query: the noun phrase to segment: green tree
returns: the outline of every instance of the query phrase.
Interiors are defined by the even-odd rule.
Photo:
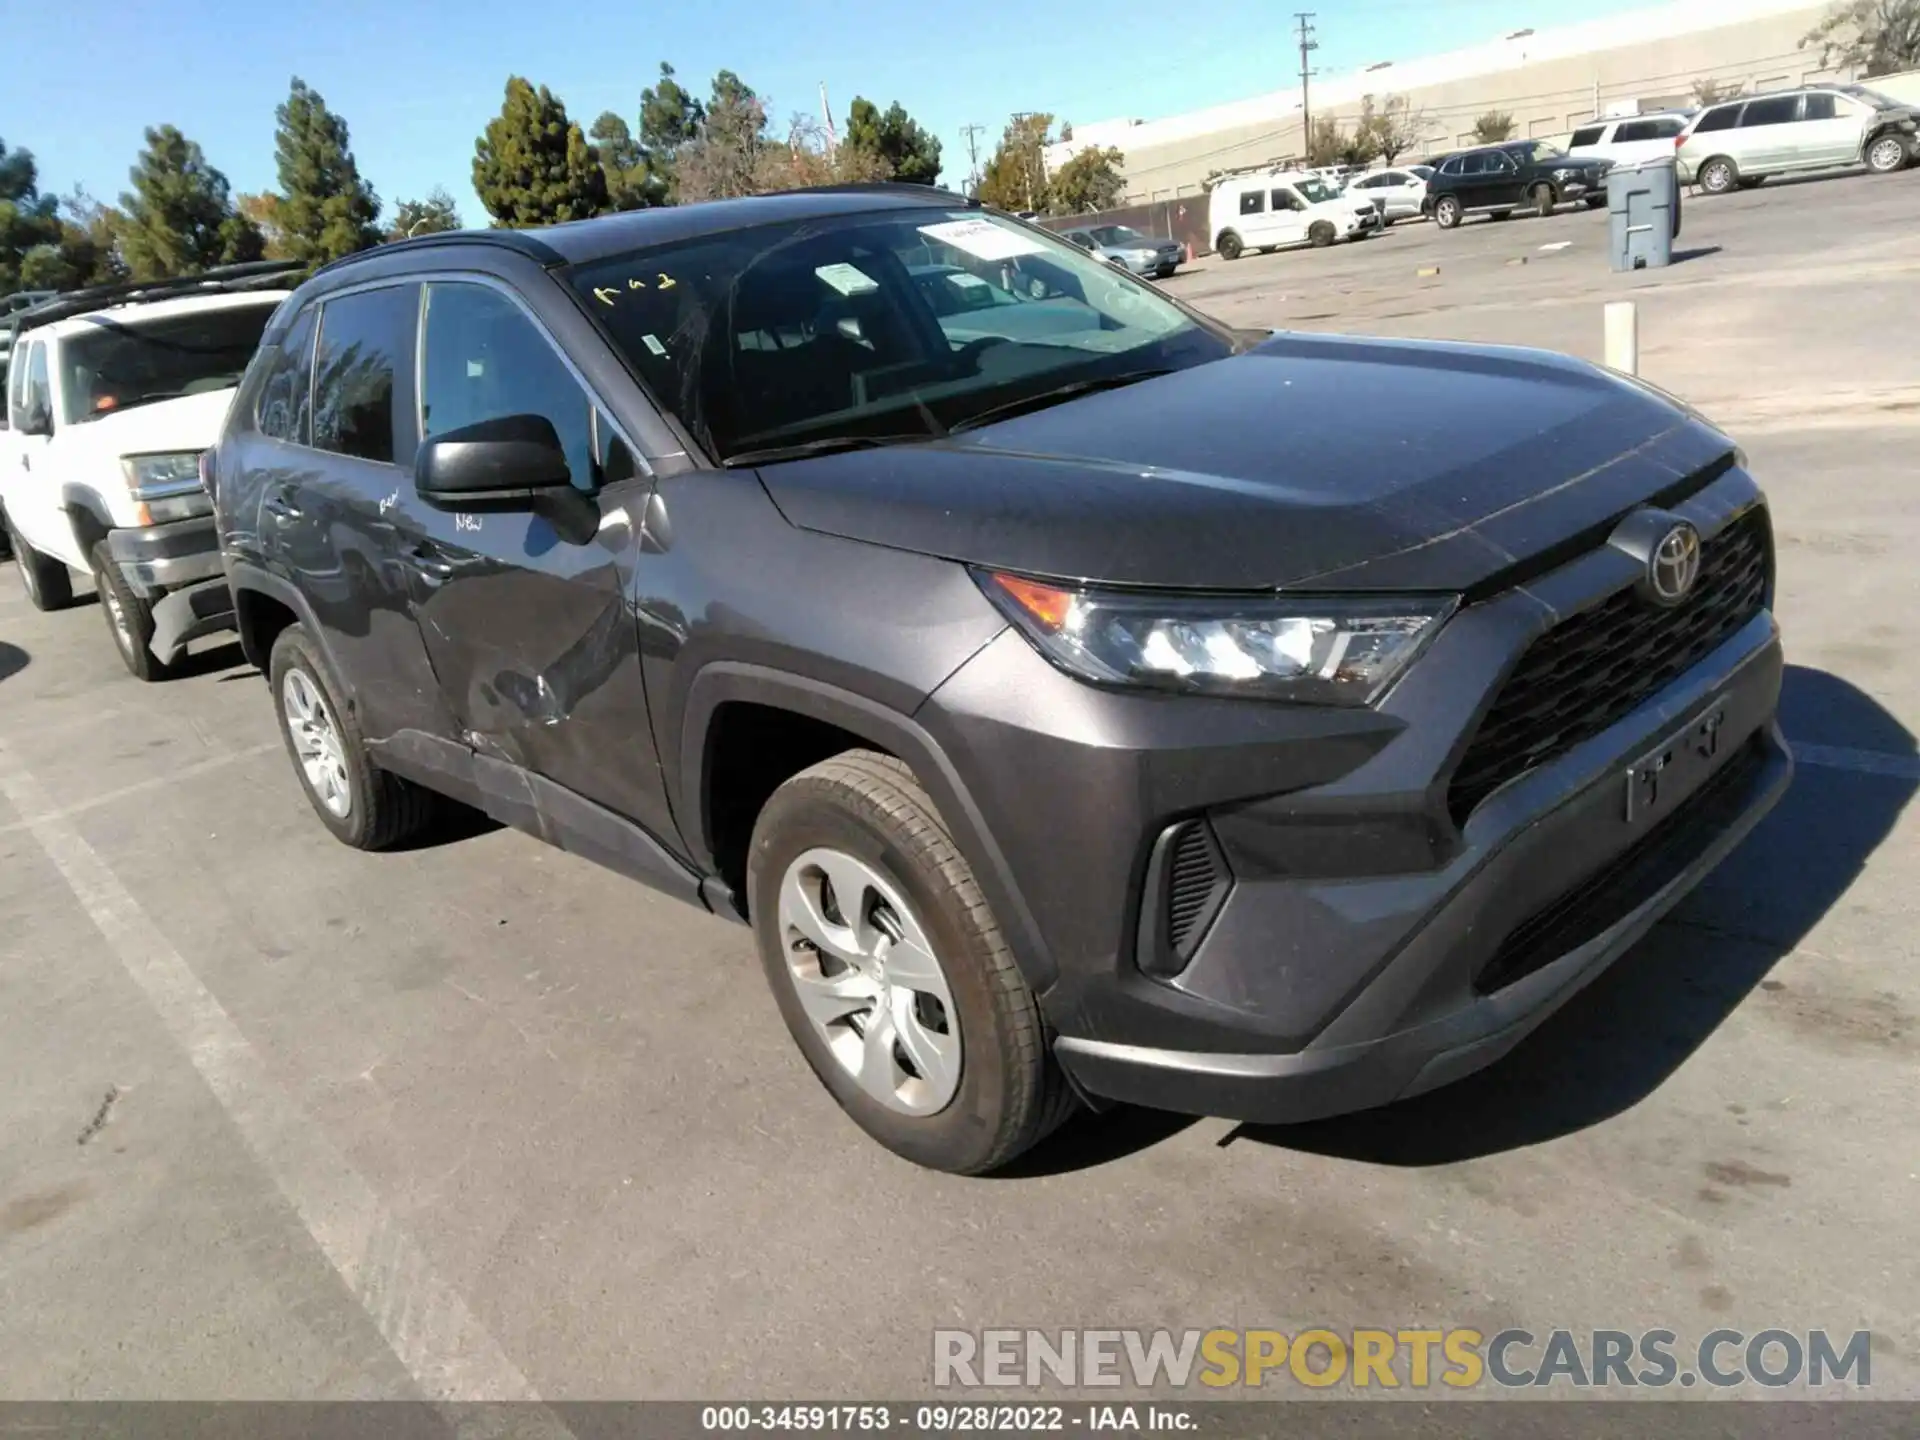
[[[385,237],[389,240],[399,240],[425,234],[455,231],[463,228],[454,198],[444,188],[436,187],[422,200],[401,201],[396,207],[394,220]]]
[[[118,253],[117,213],[93,200],[84,190],[78,187],[60,203],[56,239],[29,250],[22,258],[18,278],[22,288],[64,290],[122,280],[127,275]]]
[[[120,253],[132,278],[141,280],[191,274],[216,265],[261,259],[265,241],[260,228],[235,208],[226,176],[207,161],[200,147],[170,124],[145,129],[145,147],[130,172],[131,190],[121,195],[121,220],[115,223]]]
[[[627,211],[666,203],[666,187],[664,177],[655,174],[649,155],[633,135],[625,120],[615,112],[606,111],[596,119],[588,135],[598,154],[608,193],[609,206],[616,211]]]
[[[589,218],[608,208],[607,183],[596,154],[576,123],[569,120],[564,104],[544,86],[537,87],[517,75],[508,79],[501,113],[491,120],[476,142],[472,173],[473,187],[497,227],[536,226]]]
[[[924,131],[896,100],[883,114],[874,103],[858,96],[853,102],[846,123],[845,145],[875,157],[885,165],[881,178],[927,185],[938,182],[942,145],[938,138]]]
[[[765,105],[755,92],[728,69],[716,74],[695,138],[681,149],[674,161],[676,195],[679,200],[698,201],[751,195],[760,189],[766,121]]]
[[[1075,155],[1054,173],[1049,189],[1049,214],[1075,214],[1096,212],[1115,208],[1124,197],[1126,186],[1123,173],[1124,155],[1117,147],[1088,147]]]
[[[1049,140],[1053,117],[1047,113],[1013,117],[1006,126],[1000,142],[982,174],[978,196],[981,202],[1015,212],[1048,211],[1048,180],[1042,153]]]
[[[1333,115],[1323,115],[1315,120],[1306,145],[1306,160],[1308,165],[1315,167],[1329,166],[1340,163],[1349,138]]]
[[[1473,131],[1477,144],[1493,144],[1503,142],[1512,138],[1515,127],[1515,121],[1510,113],[1490,109],[1475,121]]]
[[[1920,68],[1920,0],[1836,0],[1819,23],[1800,40],[1801,46],[1819,46],[1824,67],[1846,69],[1867,78]]]
[[[1424,112],[1412,112],[1406,98],[1389,94],[1377,112],[1371,96],[1364,96],[1361,129],[1371,135],[1376,153],[1388,166],[1396,163],[1400,156],[1419,145],[1428,127],[1428,121]]]
[[[279,191],[273,217],[285,257],[314,266],[378,244],[380,201],[359,172],[351,150],[347,122],[327,107],[322,96],[296,77],[292,78],[288,99],[277,108],[276,159]]]
[[[675,167],[680,152],[698,136],[705,109],[694,96],[678,83],[673,66],[662,60],[657,84],[644,90],[641,97],[639,145],[669,204],[676,198]]]
[[[39,194],[37,167],[31,152],[23,149],[10,150],[0,140],[0,295],[22,288],[47,288],[23,281],[22,266],[29,254],[44,246],[57,245],[61,237],[57,198]]]

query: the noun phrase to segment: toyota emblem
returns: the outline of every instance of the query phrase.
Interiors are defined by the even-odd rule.
[[[1655,546],[1648,560],[1647,577],[1649,591],[1657,602],[1664,605],[1675,605],[1687,596],[1697,580],[1701,562],[1701,543],[1697,530],[1689,523],[1682,521],[1668,529]]]

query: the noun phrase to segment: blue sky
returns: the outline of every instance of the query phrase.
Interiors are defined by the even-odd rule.
[[[857,93],[884,105],[896,99],[942,139],[948,181],[965,177],[964,123],[984,123],[983,159],[1013,110],[1047,111],[1081,123],[1127,114],[1148,118],[1288,86],[1297,67],[1288,5],[1262,0],[1048,0],[1016,5],[931,6],[922,0],[714,0],[622,7],[554,6],[526,0],[326,0],[167,0],[159,4],[122,0],[7,0],[7,76],[0,83],[0,139],[35,152],[44,188],[66,193],[78,182],[103,201],[119,197],[146,124],[177,124],[243,192],[273,185],[273,111],[297,73],[348,119],[359,165],[388,205],[444,184],[470,224],[485,222],[469,181],[473,142],[499,103],[510,72],[550,86],[584,128],[605,108],[636,120],[640,95],[664,58],[701,95],[717,68],[732,68],[772,102],[779,123],[795,108],[817,109],[817,85],[826,82],[838,124]],[[1522,26],[1542,27],[1630,4],[1575,5],[1571,0],[1354,0],[1319,7],[1317,66],[1329,72],[1481,42]]]

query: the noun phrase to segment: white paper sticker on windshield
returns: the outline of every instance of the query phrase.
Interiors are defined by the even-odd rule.
[[[840,262],[817,267],[815,273],[817,277],[841,294],[847,296],[876,292],[879,288],[878,283],[857,267],[849,263]]]
[[[980,288],[987,288],[987,282],[981,278],[964,271],[955,271],[945,277],[955,286],[963,289]]]
[[[658,357],[666,357],[669,353],[666,346],[652,333],[648,333],[643,336],[643,342],[651,353]]]
[[[919,227],[920,233],[938,242],[952,246],[980,259],[994,261],[1020,256],[1045,253],[1042,243],[1018,231],[1000,226],[984,219],[969,219]]]

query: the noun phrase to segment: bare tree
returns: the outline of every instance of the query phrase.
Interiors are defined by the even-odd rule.
[[[1732,98],[1740,93],[1741,85],[1737,82],[1719,80],[1708,77],[1696,78],[1692,85],[1692,95],[1695,103],[1701,106],[1710,106]]]
[[[1920,67],[1920,0],[1837,0],[1821,21],[1799,41],[1802,47],[1818,45],[1824,67],[1846,69],[1866,78]]]
[[[756,163],[755,190],[769,192],[832,184],[855,183],[889,178],[891,170],[884,156],[862,147],[833,143],[819,120],[802,112],[792,115],[785,140],[762,140]]]
[[[1512,139],[1516,121],[1510,113],[1490,109],[1476,120],[1474,126],[1474,134],[1477,142],[1483,144],[1494,144]]]
[[[1400,156],[1420,145],[1430,124],[1425,112],[1412,112],[1405,97],[1388,94],[1378,112],[1374,109],[1372,96],[1364,97],[1361,128],[1371,134],[1375,149],[1386,164],[1393,165]]]

